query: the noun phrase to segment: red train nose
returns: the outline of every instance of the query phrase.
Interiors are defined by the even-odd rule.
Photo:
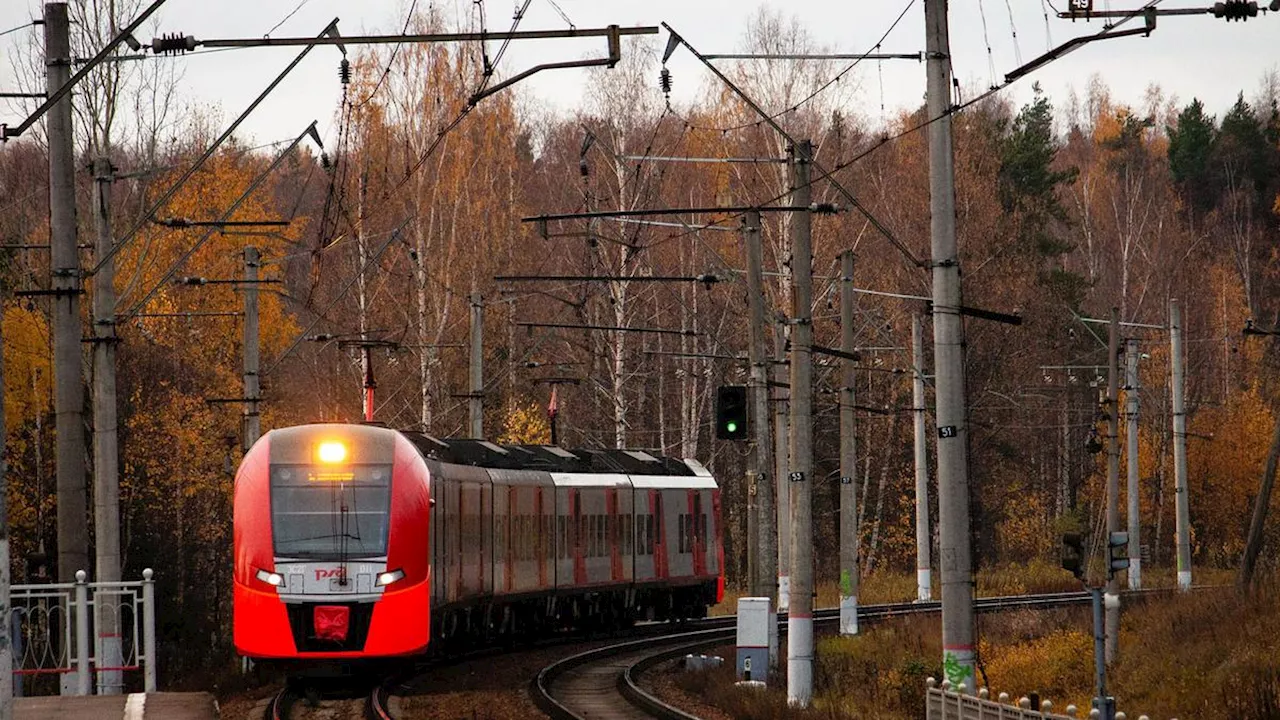
[[[346,641],[348,633],[350,618],[350,609],[346,606],[319,605],[314,607],[313,616],[313,625],[317,639],[341,643]]]

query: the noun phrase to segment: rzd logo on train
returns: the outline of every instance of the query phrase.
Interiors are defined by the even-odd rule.
[[[337,579],[341,580],[345,579],[346,573],[344,568],[334,568],[330,569],[318,568],[315,571],[315,577],[316,581],[319,581],[327,579]]]

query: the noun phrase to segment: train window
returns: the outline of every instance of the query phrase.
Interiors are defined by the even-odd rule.
[[[645,546],[646,554],[651,555],[655,552],[655,515],[647,515],[645,526]]]
[[[391,466],[387,465],[355,465],[350,468],[350,477],[330,479],[312,467],[299,465],[272,465],[270,471],[270,490],[274,551],[277,556],[312,559],[375,557],[386,554],[389,523]]]
[[[686,522],[687,516],[681,513],[678,517],[678,546],[677,551],[681,554],[685,553],[685,538]]]

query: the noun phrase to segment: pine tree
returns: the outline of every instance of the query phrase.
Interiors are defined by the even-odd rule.
[[[1175,182],[1187,206],[1196,213],[1204,213],[1212,208],[1216,196],[1210,176],[1210,157],[1217,133],[1214,118],[1205,114],[1203,103],[1196,98],[1179,113],[1176,126],[1166,128],[1169,138],[1168,158],[1169,166]]]

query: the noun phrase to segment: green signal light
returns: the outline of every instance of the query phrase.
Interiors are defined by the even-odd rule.
[[[735,422],[731,421],[726,424],[726,430],[730,433],[735,433],[738,427]]]

